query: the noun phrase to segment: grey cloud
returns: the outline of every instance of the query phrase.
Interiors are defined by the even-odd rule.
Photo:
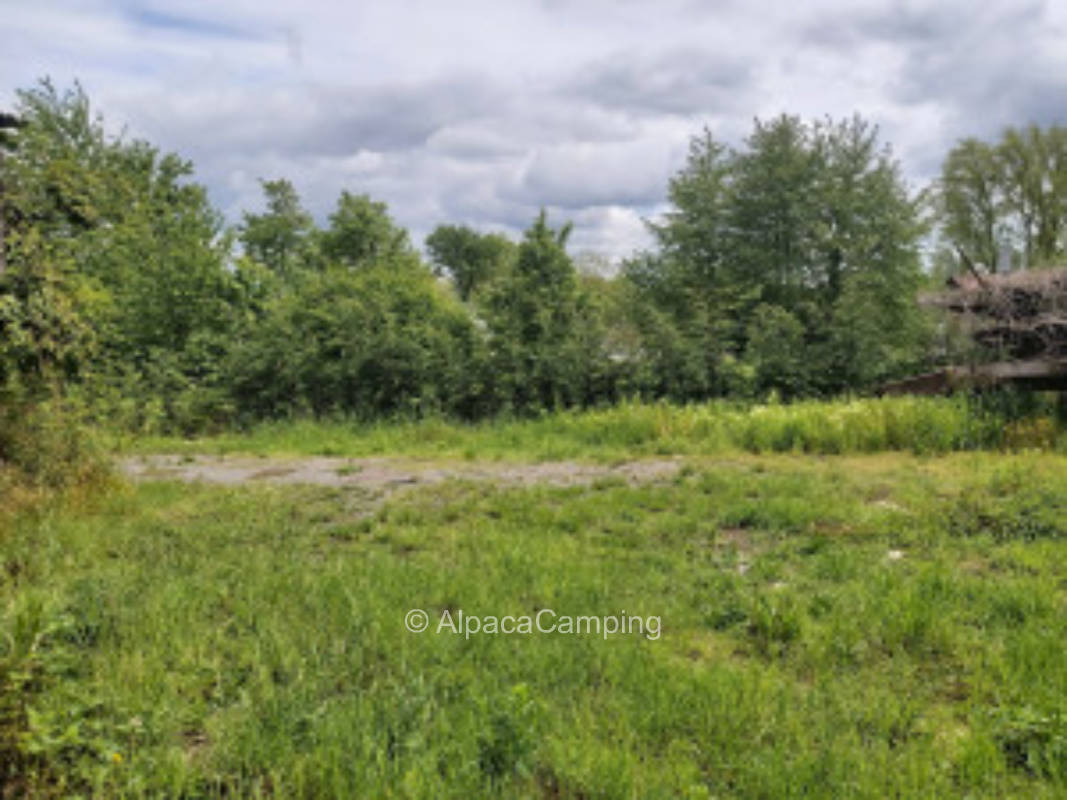
[[[451,125],[440,128],[428,139],[427,144],[430,151],[450,158],[476,162],[511,158],[522,154],[524,150],[522,146],[514,137],[508,136],[484,124],[474,124],[461,122],[455,125]]]
[[[318,103],[316,126],[318,144],[328,153],[350,153],[355,146],[382,150],[397,150],[425,144],[434,133],[447,125],[493,112],[506,99],[503,93],[480,79],[459,78],[432,82],[416,86],[384,87],[366,91],[333,90],[324,92]]]
[[[943,42],[951,39],[976,14],[977,4],[960,0],[944,0],[923,4],[895,1],[879,8],[831,9],[816,20],[807,21],[799,27],[798,36],[802,42],[824,47],[851,49],[874,42],[914,43]]]
[[[957,29],[941,38],[911,42],[906,48],[906,62],[898,80],[890,85],[892,96],[904,104],[939,103],[950,113],[953,133],[993,136],[1004,126],[1035,122],[1042,124],[1064,121],[1063,97],[1067,95],[1067,76],[1053,58],[1060,45],[1050,38],[1044,3],[1030,3],[1025,6],[993,9],[970,20],[963,20]]]
[[[274,152],[292,156],[343,156],[365,149],[383,151],[406,150],[424,145],[440,129],[492,110],[503,97],[498,90],[480,80],[447,79],[417,85],[334,88],[318,86],[294,87],[264,95],[251,88],[226,92],[205,91],[184,96],[179,93],[174,100],[157,106],[146,105],[142,117],[154,135],[186,151],[227,149],[233,152]]]
[[[1022,96],[1032,92],[1052,65],[1041,66],[1041,44],[1049,35],[1048,4],[1040,0],[1018,3],[974,3],[969,0],[938,0],[934,2],[906,2],[898,0],[879,6],[826,10],[819,19],[802,24],[796,34],[801,44],[834,51],[847,60],[861,58],[857,51],[876,45],[888,45],[900,55],[901,69],[886,75],[885,90],[890,98],[905,105],[939,103],[965,114],[978,114],[984,119],[1003,119],[1018,109]]]
[[[478,228],[490,227],[512,233],[518,233],[528,226],[538,211],[539,206],[535,200],[518,196],[507,188],[516,180],[512,170],[504,166],[490,175],[484,175],[479,178],[453,179],[440,194],[440,214],[431,224],[448,223],[468,224]]]
[[[530,202],[545,202],[565,208],[574,209],[611,204],[632,205],[647,205],[662,196],[670,171],[665,143],[650,141],[636,141],[617,145],[592,145],[582,144],[539,150],[528,165],[515,189],[518,196]]]
[[[880,112],[890,120],[888,128],[899,153],[906,154],[904,166],[908,174],[926,180],[936,175],[946,152],[957,139],[967,136],[994,137],[1007,125],[1044,124],[1066,121],[1062,98],[1067,95],[1067,76],[1062,55],[1062,29],[1058,29],[1052,4],[1038,0],[975,3],[968,0],[939,0],[935,2],[894,2],[825,9],[814,19],[808,18],[794,29],[793,37],[801,49],[795,61],[819,60],[837,70],[866,67],[866,75],[877,75],[878,64],[884,66],[884,75],[867,97],[876,97]]]
[[[574,96],[584,101],[605,107],[625,110],[634,113],[662,113],[686,115],[720,113],[724,110],[736,108],[743,97],[754,88],[755,78],[751,59],[746,61],[730,56],[693,47],[686,47],[672,50],[651,58],[635,53],[617,53],[605,60],[593,63],[582,70],[569,87]]]
[[[1063,122],[1067,84],[1062,12],[1052,3],[1006,0],[826,0],[772,5],[710,0],[667,0],[654,7],[636,0],[528,0],[507,8],[471,0],[443,10],[441,6],[279,1],[268,8],[249,0],[234,0],[223,8],[208,0],[124,0],[118,7],[103,0],[36,0],[10,15],[16,37],[0,55],[0,69],[24,85],[39,73],[82,78],[108,120],[128,123],[130,132],[190,158],[231,221],[261,200],[256,177],[289,177],[322,222],[343,188],[375,195],[417,237],[444,221],[519,234],[545,205],[556,224],[575,219],[574,244],[622,255],[643,235],[639,217],[661,206],[669,177],[684,161],[686,139],[707,122],[720,140],[739,144],[753,118],[785,111],[811,116],[859,111],[882,126],[909,176],[930,177],[957,136],[992,136],[1007,124]],[[485,24],[486,34],[466,35]]]

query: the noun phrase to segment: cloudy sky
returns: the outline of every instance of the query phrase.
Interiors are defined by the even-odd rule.
[[[662,211],[667,179],[684,161],[688,139],[706,124],[717,137],[737,145],[750,130],[753,118],[788,112],[808,117],[859,113],[877,124],[915,187],[934,174],[945,151],[962,135],[992,137],[1008,124],[1067,122],[1067,2],[1019,0],[792,0],[788,2],[713,0],[402,0],[327,2],[323,0],[123,0],[0,0],[4,34],[0,57],[0,107],[11,107],[15,91],[48,74],[62,88],[78,78],[109,126],[192,158],[215,203],[235,222],[241,210],[260,208],[259,178],[289,177],[322,221],[344,188],[384,200],[417,241],[442,221],[518,234],[544,205],[556,222],[575,221],[572,251],[592,250],[617,258],[647,243],[642,220]]]

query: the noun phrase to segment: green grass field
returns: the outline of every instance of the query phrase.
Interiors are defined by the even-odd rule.
[[[439,422],[439,439],[378,425],[365,439],[343,425],[280,429],[213,440],[217,452],[316,452],[329,445],[345,456],[394,451],[437,458],[575,458],[608,460],[660,453],[684,455],[676,479],[635,486],[612,479],[566,489],[453,482],[393,494],[380,504],[355,489],[252,485],[229,488],[161,482],[127,486],[13,516],[0,540],[0,764],[5,764],[7,797],[532,797],[536,798],[1067,797],[1067,458],[1051,453],[850,454],[748,453],[736,419],[720,425],[709,412],[649,408],[600,412],[603,440],[583,415],[467,429]],[[453,633],[439,622],[462,612],[486,626],[490,616],[638,618],[657,633]],[[752,446],[752,450],[875,451],[875,446],[832,447],[823,423],[823,447]],[[409,609],[426,610],[431,628],[418,634],[404,628]],[[127,446],[128,452],[199,446],[156,440]]]

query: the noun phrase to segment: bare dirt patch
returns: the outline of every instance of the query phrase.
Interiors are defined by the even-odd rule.
[[[374,491],[387,491],[401,487],[434,484],[452,480],[483,481],[508,485],[536,485],[565,486],[586,485],[603,480],[619,480],[632,484],[670,480],[683,465],[676,459],[637,461],[608,466],[561,462],[526,464],[491,463],[423,463],[386,458],[345,458],[319,457],[284,459],[237,456],[203,456],[150,455],[125,459],[121,464],[123,472],[133,480],[174,480],[234,485],[249,483],[306,484],[339,487],[356,487]]]

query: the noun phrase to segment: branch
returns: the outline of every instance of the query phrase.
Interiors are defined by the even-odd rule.
[[[957,242],[954,246],[957,253],[967,269],[975,278],[983,289],[988,289],[988,284],[976,268],[972,260]]]

